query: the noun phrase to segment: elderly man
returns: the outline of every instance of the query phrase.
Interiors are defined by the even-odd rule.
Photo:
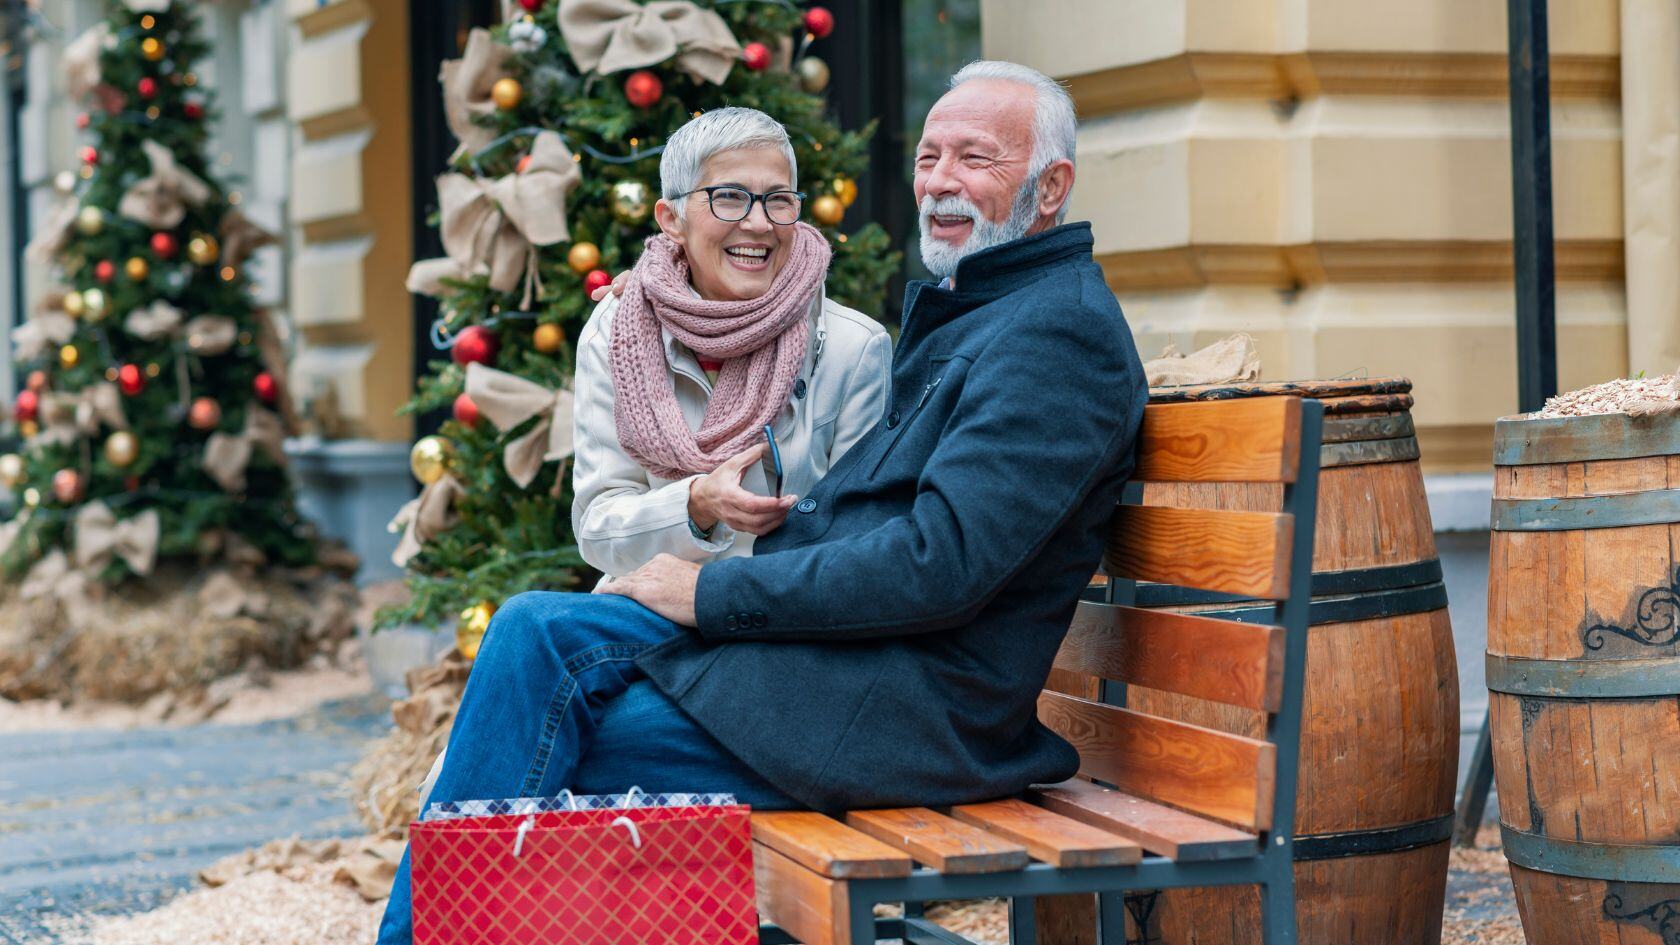
[[[619,791],[721,791],[759,807],[844,808],[955,804],[1003,796],[1075,773],[1077,753],[1036,721],[1035,703],[1083,587],[1100,556],[1107,513],[1127,477],[1146,393],[1127,323],[1094,262],[1089,224],[1060,224],[1074,177],[1075,115],[1065,90],[1035,70],[1004,62],[977,62],[960,71],[927,118],[914,163],[924,261],[941,282],[910,285],[886,413],[749,556],[698,565],[666,555],[588,595],[521,593],[497,611],[469,683],[432,800]],[[379,942],[409,941],[407,864],[397,879]]]

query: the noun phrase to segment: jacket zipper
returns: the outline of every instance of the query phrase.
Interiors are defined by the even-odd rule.
[[[913,408],[900,424],[892,440],[877,462],[871,473],[871,477],[878,473],[885,460],[891,454],[909,426],[919,414],[942,379],[942,374],[926,384]]]

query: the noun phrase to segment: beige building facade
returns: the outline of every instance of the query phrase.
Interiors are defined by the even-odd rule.
[[[1416,418],[1426,469],[1436,472],[1488,470],[1493,419],[1517,410],[1505,4],[1494,0],[983,0],[983,54],[1030,64],[1068,83],[1080,110],[1079,173],[1071,216],[1093,221],[1099,259],[1148,356],[1170,343],[1186,350],[1240,329],[1257,337],[1267,379],[1405,374],[1415,380]],[[1674,371],[1680,355],[1680,4],[1647,0],[1552,0],[1550,10],[1559,383],[1563,390],[1633,373]]]

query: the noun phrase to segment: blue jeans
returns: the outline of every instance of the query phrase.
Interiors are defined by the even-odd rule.
[[[437,782],[425,802],[557,795],[566,788],[580,794],[622,793],[634,785],[646,792],[725,792],[756,808],[773,809],[799,806],[733,756],[639,672],[632,661],[638,654],[684,630],[625,597],[528,591],[509,600],[496,612],[471,672]],[[377,945],[410,945],[412,938],[410,865],[405,851],[378,934]]]

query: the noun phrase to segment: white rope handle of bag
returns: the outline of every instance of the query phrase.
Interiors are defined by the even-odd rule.
[[[516,840],[513,851],[514,857],[518,858],[521,854],[524,841],[526,836],[534,827],[535,821],[535,817],[531,816],[522,821],[519,826],[516,833]]]
[[[624,808],[630,808],[640,806],[636,802],[636,796],[639,794],[645,798],[649,795],[638,786],[632,785],[625,794],[623,802],[621,806]]]
[[[642,843],[637,825],[626,816],[619,816],[612,821],[613,826],[623,826],[628,828],[634,846],[639,849]]]

